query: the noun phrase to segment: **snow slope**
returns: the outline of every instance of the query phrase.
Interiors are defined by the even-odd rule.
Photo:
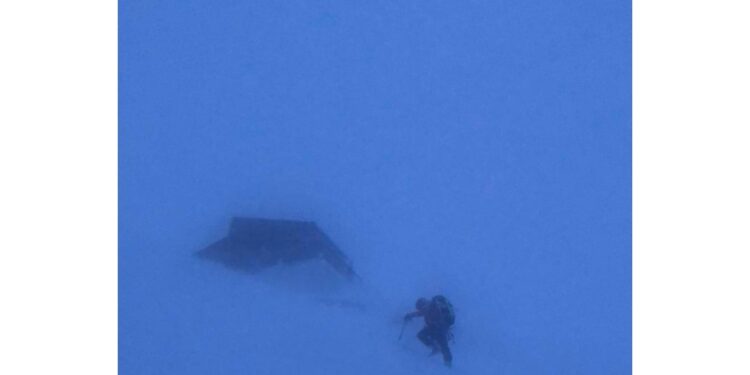
[[[584,351],[597,354],[595,345],[618,346],[586,326],[586,317],[570,318],[564,310],[576,306],[574,301],[548,309],[550,296],[530,296],[526,294],[537,289],[530,285],[515,284],[511,281],[523,273],[493,264],[491,257],[468,262],[457,251],[455,261],[433,264],[429,269],[421,262],[405,254],[391,265],[391,273],[354,261],[363,277],[362,283],[347,283],[321,263],[277,268],[252,276],[231,270],[217,263],[198,258],[190,251],[210,242],[227,228],[216,224],[214,233],[188,232],[190,220],[170,226],[161,226],[151,241],[127,241],[132,253],[121,256],[120,321],[120,369],[122,374],[362,374],[462,373],[467,374],[524,374],[617,372],[616,363],[602,361],[614,354],[609,352],[600,358],[584,358]],[[453,369],[444,368],[438,356],[427,358],[428,351],[414,337],[422,323],[414,321],[407,326],[402,340],[398,340],[403,314],[411,310],[415,298],[443,292],[453,301],[457,311]],[[399,265],[411,271],[399,273]]]
[[[233,272],[214,264],[194,258],[185,261],[184,265],[192,274],[174,280],[173,289],[161,291],[148,287],[139,292],[154,296],[140,308],[150,312],[142,316],[141,324],[122,327],[128,331],[123,335],[121,364],[123,373],[156,374],[172,373],[187,374],[297,374],[374,374],[441,373],[445,371],[439,357],[427,357],[428,351],[414,337],[422,322],[413,322],[407,325],[403,338],[398,340],[402,315],[411,309],[412,296],[406,296],[404,291],[394,291],[406,298],[399,302],[365,283],[355,285],[329,280],[338,277],[332,274],[321,275],[324,264],[297,266],[290,270],[271,270],[256,278]],[[501,346],[501,326],[492,324],[484,327],[464,321],[456,328],[456,344],[453,349],[456,360],[452,373],[480,374],[525,373],[521,358],[508,359],[508,349]],[[289,282],[290,272],[299,277],[296,281]]]

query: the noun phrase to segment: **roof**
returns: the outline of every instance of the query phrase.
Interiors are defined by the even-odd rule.
[[[199,256],[221,262],[225,265],[234,269],[254,273],[271,266],[278,264],[289,264],[316,259],[323,259],[338,273],[349,279],[356,277],[348,258],[314,222],[240,217],[234,217],[231,222],[228,235],[198,252]]]

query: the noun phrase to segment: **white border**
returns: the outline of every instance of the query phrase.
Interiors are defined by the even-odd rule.
[[[750,374],[748,337],[750,267],[748,263],[750,195],[749,118],[749,35],[747,2],[733,1],[696,2],[636,0],[634,4],[634,133],[633,174],[634,284],[633,316],[634,374]]]
[[[0,374],[113,374],[117,372],[117,2],[110,0],[91,1],[0,1],[0,214],[0,299]]]

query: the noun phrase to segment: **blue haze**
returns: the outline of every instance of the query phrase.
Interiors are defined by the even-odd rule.
[[[631,12],[630,1],[223,1],[129,1],[120,1],[119,329],[121,374],[405,374],[428,373],[479,374],[630,374],[631,368]],[[271,270],[257,279],[193,257],[194,252],[225,235],[231,215],[315,220],[352,260],[363,285],[345,286],[326,279],[325,287],[310,288],[309,278],[325,277],[310,269]],[[415,298],[444,292],[455,304],[458,316],[453,369],[446,369],[413,338],[419,324],[409,324],[402,340],[397,340],[401,316],[412,308]],[[321,303],[326,298],[358,301],[363,309]]]

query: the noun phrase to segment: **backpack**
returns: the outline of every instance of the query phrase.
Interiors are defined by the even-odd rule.
[[[433,297],[432,302],[437,308],[440,313],[441,317],[448,328],[455,323],[455,316],[454,309],[451,303],[447,299],[447,298],[441,295],[436,295],[438,296]]]

